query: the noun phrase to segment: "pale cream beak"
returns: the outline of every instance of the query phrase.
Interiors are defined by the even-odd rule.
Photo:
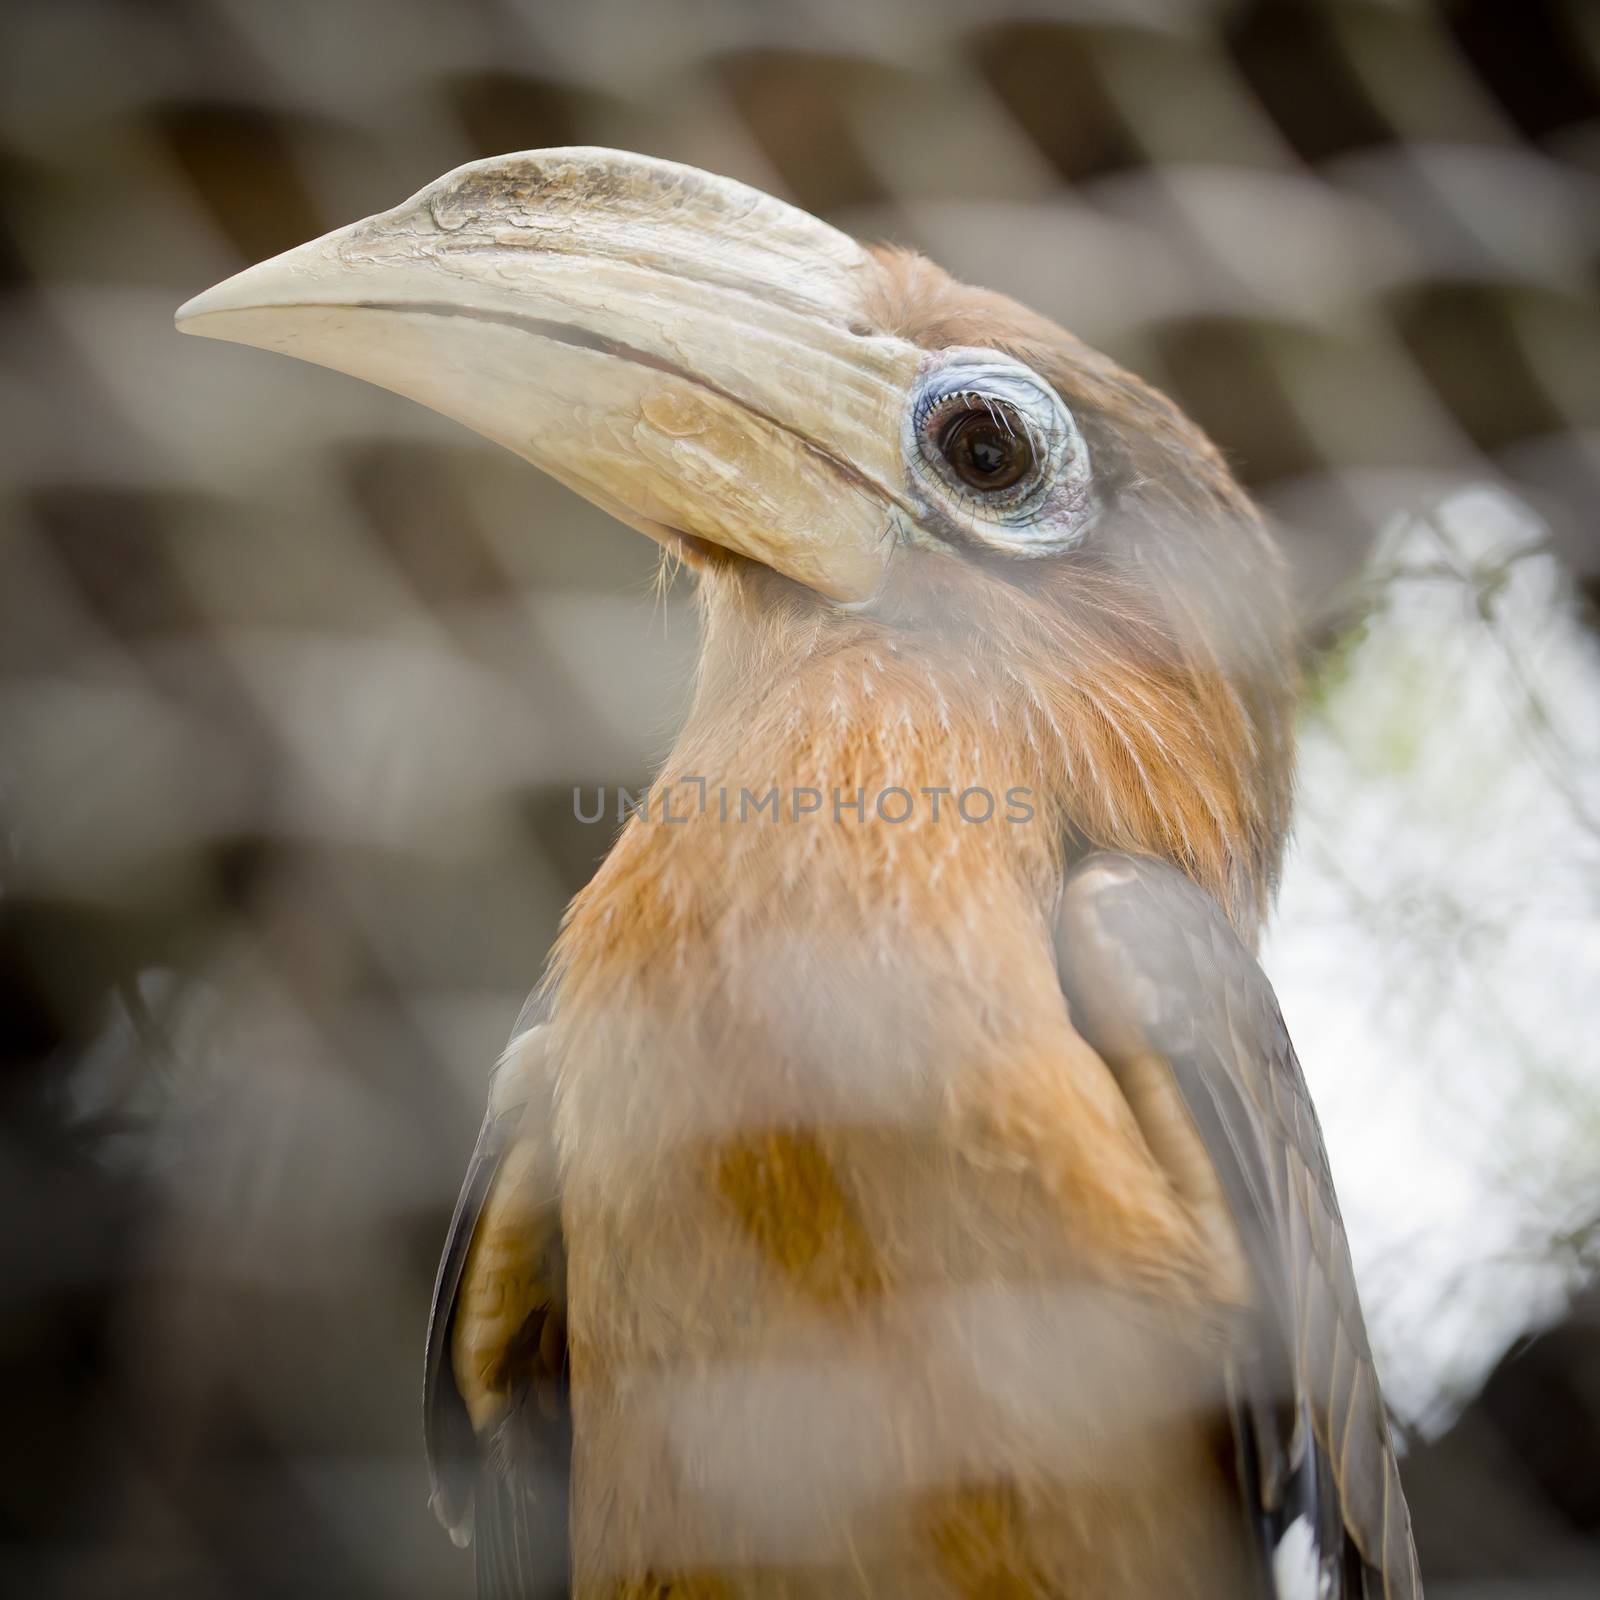
[[[744,185],[669,162],[605,149],[569,148],[513,154],[458,168],[401,205],[250,268],[190,301],[176,313],[181,330],[276,350],[343,371],[415,399],[498,441],[626,522],[670,544],[679,533],[757,561],[841,602],[867,600],[879,589],[907,498],[900,425],[921,357],[910,342],[865,331],[859,317],[870,258],[852,239],[807,214]]]

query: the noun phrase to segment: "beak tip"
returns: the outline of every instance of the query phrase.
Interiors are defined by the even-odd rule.
[[[174,324],[177,331],[188,334],[207,336],[210,330],[204,326],[205,320],[218,311],[226,308],[221,291],[228,287],[228,280],[192,297],[179,306],[174,314]]]
[[[197,294],[178,307],[173,318],[178,331],[205,336],[227,338],[232,314],[262,311],[279,305],[294,304],[299,298],[298,273],[303,270],[297,258],[304,253],[306,246],[241,270]]]

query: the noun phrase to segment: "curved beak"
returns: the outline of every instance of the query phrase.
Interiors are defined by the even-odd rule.
[[[639,530],[692,552],[701,541],[765,564],[839,601],[866,600],[879,589],[905,493],[900,419],[921,356],[907,341],[857,332],[867,255],[853,240],[807,214],[741,184],[669,162],[611,150],[576,148],[528,152],[475,163],[448,174],[404,204],[252,267],[190,301],[176,313],[180,330],[280,351],[360,377],[415,399],[496,440]]]

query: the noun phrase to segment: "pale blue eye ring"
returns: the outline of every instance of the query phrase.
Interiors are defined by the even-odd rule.
[[[1050,385],[1022,363],[992,351],[957,348],[931,354],[915,390],[903,426],[903,450],[915,484],[933,520],[950,522],[962,537],[1020,557],[1057,554],[1079,543],[1092,516],[1094,501],[1088,448],[1074,417]],[[977,450],[969,437],[976,428]]]

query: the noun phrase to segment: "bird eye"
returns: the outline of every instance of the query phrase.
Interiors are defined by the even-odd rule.
[[[928,354],[902,421],[902,446],[911,484],[923,509],[909,528],[912,539],[985,546],[1001,554],[1025,557],[1051,555],[1071,548],[1085,537],[1098,508],[1087,444],[1069,408],[1048,381],[1010,355],[977,348],[955,347]]]
[[[955,396],[940,407],[929,428],[937,448],[959,481],[982,493],[992,493],[1014,487],[1035,467],[1035,452],[1025,424],[1012,407],[1004,402],[963,395]]]

